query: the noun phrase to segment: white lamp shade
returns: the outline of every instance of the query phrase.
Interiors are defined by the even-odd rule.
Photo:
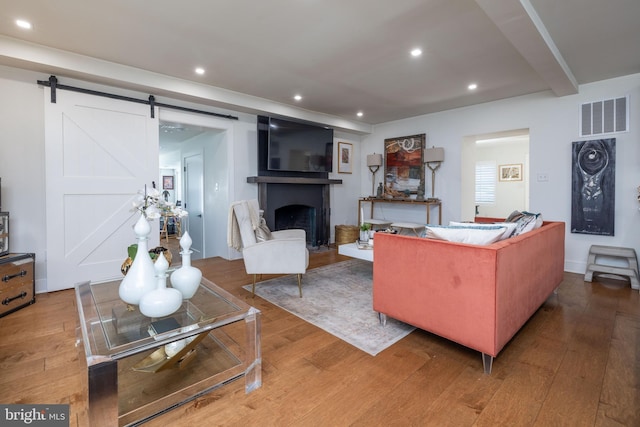
[[[433,148],[429,148],[424,151],[424,161],[425,163],[436,162],[443,162],[444,160],[444,148],[442,147],[431,147]]]
[[[374,154],[367,155],[367,166],[381,166],[383,163],[382,154],[378,154],[374,153]]]

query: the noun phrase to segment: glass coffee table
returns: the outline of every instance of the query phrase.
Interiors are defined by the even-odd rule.
[[[75,288],[80,324],[78,338],[84,346],[88,372],[89,400],[89,424],[93,426],[114,425],[117,419],[120,426],[144,421],[192,400],[231,381],[244,376],[246,394],[261,386],[261,374],[260,311],[254,308],[203,278],[196,294],[189,300],[185,300],[178,311],[162,319],[149,318],[141,314],[137,307],[127,305],[118,296],[119,281],[100,283],[83,282],[76,284]]]

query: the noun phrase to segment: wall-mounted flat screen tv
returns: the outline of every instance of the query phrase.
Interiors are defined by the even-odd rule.
[[[333,130],[326,127],[276,118],[269,118],[268,159],[268,169],[274,171],[311,172],[332,172],[333,145]]]

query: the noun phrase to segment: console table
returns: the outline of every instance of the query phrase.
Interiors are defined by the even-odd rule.
[[[437,207],[438,211],[438,224],[442,224],[442,205],[441,201],[416,200],[414,199],[390,199],[380,198],[366,197],[358,199],[358,224],[361,224],[362,205],[368,203],[370,204],[370,218],[373,218],[374,209],[374,205],[382,203],[389,204],[400,204],[416,206],[420,206],[426,209],[426,224],[431,224],[430,218],[432,209]]]
[[[160,232],[161,240],[163,235],[164,235],[167,245],[169,242],[169,221],[172,220],[175,227],[175,232],[178,239],[182,236],[181,229],[181,219],[179,216],[168,213],[162,213],[161,215],[163,219],[162,224],[162,228]]]
[[[120,299],[118,293],[119,281],[100,283],[83,282],[75,285],[76,299],[80,323],[78,339],[82,342],[86,357],[89,394],[89,426],[135,425],[158,414],[183,404],[230,381],[244,376],[246,393],[261,387],[260,312],[204,278],[193,299],[183,301],[181,309],[166,318],[173,325],[158,331],[152,327],[152,319],[142,315],[137,307],[129,306]],[[168,345],[179,341],[185,347],[173,356]]]

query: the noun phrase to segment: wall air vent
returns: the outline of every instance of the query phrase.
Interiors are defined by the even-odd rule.
[[[580,136],[606,135],[615,133],[628,132],[628,121],[629,117],[628,108],[628,96],[617,98],[585,103],[581,105],[580,123]]]

